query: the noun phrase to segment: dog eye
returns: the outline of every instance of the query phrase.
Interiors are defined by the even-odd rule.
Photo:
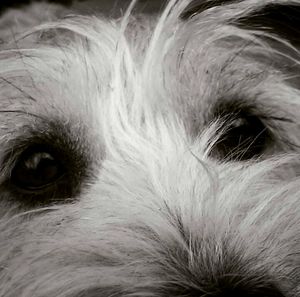
[[[52,154],[46,151],[41,150],[37,148],[32,149],[28,150],[20,156],[20,157],[11,173],[11,182],[18,188],[22,190],[31,191],[35,191],[42,190],[52,185],[57,181],[63,176],[65,171],[60,161]]]
[[[213,154],[216,150],[218,155],[221,155],[222,159],[239,160],[239,161],[248,160],[252,158],[260,156],[264,151],[271,137],[270,133],[268,129],[265,125],[257,116],[244,114],[242,113],[238,113],[229,116],[230,120],[229,125],[225,127],[225,132],[220,138],[213,149]]]

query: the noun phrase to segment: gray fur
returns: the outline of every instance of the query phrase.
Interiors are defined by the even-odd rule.
[[[174,0],[157,16],[132,14],[133,2],[123,18],[114,20],[102,17],[73,15],[61,19],[56,17],[69,13],[56,6],[50,6],[52,22],[42,23],[36,11],[44,11],[43,4],[34,4],[20,14],[22,22],[2,26],[1,33],[4,41],[0,55],[0,216],[0,297],[20,297],[205,296],[228,296],[293,297],[300,296],[300,192],[299,168],[300,124],[299,57],[298,45],[288,35],[243,22],[269,5],[300,5],[298,0],[251,0],[227,2],[222,5],[208,1],[190,15],[186,14],[191,0]],[[26,147],[41,143],[60,152],[67,169],[69,181],[63,188],[69,195],[61,194],[59,185],[51,195],[23,192],[13,182],[14,170]],[[243,110],[264,125],[268,138],[260,150],[252,156],[249,152],[256,138],[245,147],[239,146],[231,150],[220,145],[225,135],[243,123],[243,117],[235,119]],[[2,16],[2,21],[9,19],[7,15]]]

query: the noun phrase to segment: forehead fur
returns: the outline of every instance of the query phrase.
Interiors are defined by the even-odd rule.
[[[213,6],[184,21],[180,17],[191,1],[171,1],[160,18],[154,17],[130,16],[130,9],[122,19],[114,21],[101,20],[95,17],[68,17],[58,21],[38,26],[10,44],[17,49],[8,49],[1,52],[1,65],[3,106],[12,104],[23,106],[29,112],[53,114],[62,120],[76,114],[76,121],[85,116],[86,112],[92,115],[88,118],[109,129],[107,123],[124,121],[135,129],[143,128],[145,122],[144,117],[148,116],[151,122],[152,112],[160,113],[167,118],[167,114],[171,115],[171,121],[180,122],[189,135],[198,136],[215,117],[214,112],[221,103],[237,101],[258,107],[266,119],[270,113],[275,118],[293,118],[297,116],[299,90],[290,86],[294,74],[298,68],[297,59],[298,52],[285,39],[256,28],[245,30],[234,25],[240,18],[244,18],[268,5],[269,1],[244,1],[224,6]],[[287,130],[294,127],[289,123],[284,123],[281,127],[283,136]],[[276,127],[276,121],[270,119],[269,126]],[[118,110],[121,117],[116,119],[114,109]],[[10,97],[21,98],[11,102]],[[31,96],[36,100],[25,100]],[[109,114],[114,115],[112,119],[107,118]],[[293,139],[293,143],[298,143],[298,139]],[[113,135],[112,131],[104,135]],[[127,127],[123,133],[128,133]]]

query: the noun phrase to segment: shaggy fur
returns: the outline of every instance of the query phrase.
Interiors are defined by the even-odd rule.
[[[0,19],[3,43],[0,55],[0,163],[0,297],[93,297],[134,296],[293,297],[300,296],[300,182],[299,177],[300,113],[299,54],[296,36],[276,29],[289,24],[273,25],[277,22],[266,11],[276,5],[281,9],[292,7],[294,12],[300,4],[298,0],[197,1],[197,5],[188,0],[171,0],[159,16],[133,15],[134,1],[121,19],[110,20],[103,17],[70,15],[56,20],[57,15],[65,15],[63,9],[56,6],[46,11],[43,4],[34,4],[14,19],[7,14]],[[43,184],[36,175],[25,176],[28,168],[35,170],[43,158],[50,160],[56,162],[55,170],[64,171],[61,177],[42,187],[29,185]],[[48,12],[53,22],[40,24],[43,14]],[[264,26],[264,14],[268,19],[268,27]]]

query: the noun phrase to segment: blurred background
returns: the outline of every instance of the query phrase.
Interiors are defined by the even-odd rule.
[[[6,10],[10,8],[22,8],[22,6],[30,4],[32,2],[43,2],[56,3],[61,4],[73,9],[88,13],[92,13],[96,10],[104,13],[108,13],[111,15],[119,15],[121,10],[123,12],[131,1],[132,0],[34,0],[36,1],[28,0],[0,0],[0,13],[2,13]],[[139,0],[137,7],[140,11],[153,12],[159,10],[164,6],[165,0]]]

